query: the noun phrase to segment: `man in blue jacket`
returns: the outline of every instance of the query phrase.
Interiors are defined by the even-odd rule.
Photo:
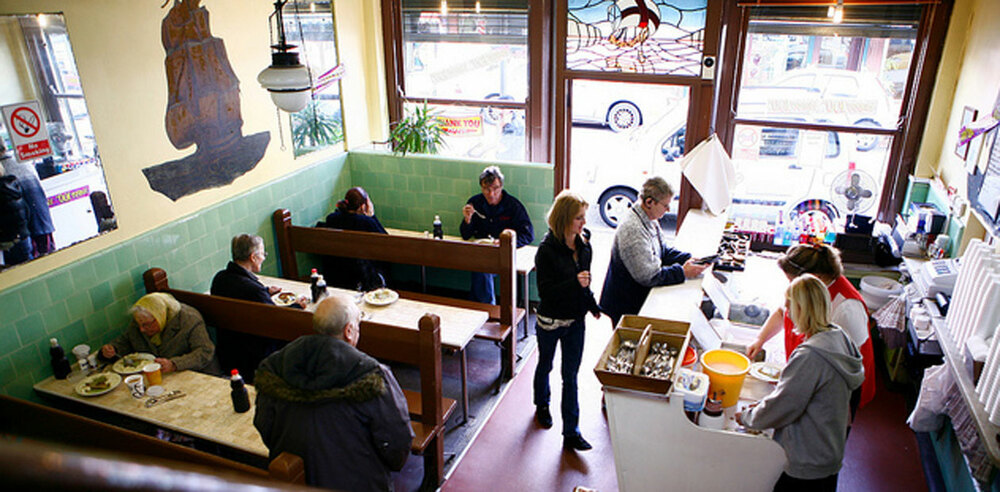
[[[682,252],[667,246],[660,230],[659,219],[667,212],[674,193],[669,184],[662,177],[653,177],[644,182],[639,201],[625,214],[616,231],[608,270],[603,287],[600,303],[601,309],[612,318],[613,325],[617,324],[623,314],[638,314],[652,287],[657,286],[678,284],[701,274],[709,265],[697,265],[691,258],[690,253]]]
[[[459,227],[463,239],[498,239],[502,231],[509,229],[513,230],[517,236],[516,248],[529,244],[533,241],[533,226],[525,208],[520,201],[503,190],[504,177],[498,166],[489,166],[480,174],[479,181],[482,193],[470,197],[463,209],[463,220]],[[471,300],[484,303],[495,304],[494,274],[472,272]]]

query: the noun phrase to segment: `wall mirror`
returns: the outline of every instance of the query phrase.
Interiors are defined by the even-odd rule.
[[[63,16],[59,14],[0,15],[0,115],[0,142],[2,146],[2,179],[0,189],[0,271],[7,269],[117,228],[117,222],[110,200],[102,164]]]

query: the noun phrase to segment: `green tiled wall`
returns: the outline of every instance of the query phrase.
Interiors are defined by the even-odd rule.
[[[0,393],[35,400],[32,384],[50,375],[48,339],[56,336],[66,351],[83,342],[95,348],[117,336],[127,324],[127,308],[144,293],[141,275],[147,269],[154,266],[166,269],[172,286],[197,291],[207,291],[212,277],[229,260],[229,241],[233,235],[243,232],[255,233],[263,237],[270,252],[275,250],[270,215],[278,207],[289,208],[298,219],[314,222],[327,213],[350,186],[351,178],[346,153],[316,164],[132,239],[122,242],[103,252],[65,266],[0,292]],[[268,256],[263,268],[266,274],[277,275],[277,255]]]
[[[364,187],[373,200],[379,220],[387,227],[420,231],[431,230],[434,216],[440,214],[445,234],[458,235],[462,208],[470,196],[481,192],[477,178],[487,163],[481,160],[469,160],[437,156],[409,155],[405,157],[374,151],[351,151],[349,161],[354,185]],[[532,221],[535,235],[534,244],[538,244],[547,229],[545,215],[553,200],[553,168],[548,164],[497,162],[505,177],[505,190],[523,203]],[[468,273],[429,269],[429,282],[456,289],[468,289]],[[537,288],[531,287],[532,297],[537,299]],[[394,274],[400,273],[398,269],[393,269]]]
[[[437,156],[411,155],[403,157],[392,154],[372,151],[352,151],[349,158],[350,166],[355,186],[362,186],[368,191],[376,207],[376,212],[381,222],[387,227],[414,230],[431,230],[434,215],[440,215],[446,234],[459,235],[459,224],[462,219],[461,210],[468,198],[481,192],[478,182],[478,176],[487,164],[480,160],[467,160]],[[505,176],[505,190],[523,203],[532,219],[535,232],[535,245],[539,242],[547,229],[545,215],[553,199],[553,171],[551,165],[530,163],[502,163],[497,163]]]

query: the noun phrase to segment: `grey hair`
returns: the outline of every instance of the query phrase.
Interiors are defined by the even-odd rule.
[[[666,198],[674,196],[674,191],[669,183],[661,177],[656,176],[646,180],[642,187],[640,198],[643,202],[648,198],[652,199],[659,202]]]
[[[488,166],[480,173],[479,180],[480,185],[486,184],[487,185],[492,184],[495,180],[499,180],[500,184],[503,185],[505,177],[498,166]]]
[[[134,318],[136,314],[140,313],[152,317],[152,313],[150,313],[145,307],[134,305],[129,308],[128,313],[130,317]]]
[[[335,294],[323,300],[317,308],[313,316],[313,328],[317,333],[343,339],[344,329],[349,323],[360,323],[360,310],[351,298],[341,295]]]
[[[263,239],[259,236],[251,234],[241,234],[234,237],[231,242],[231,251],[233,261],[245,261],[249,259],[254,252],[263,251],[264,247]]]

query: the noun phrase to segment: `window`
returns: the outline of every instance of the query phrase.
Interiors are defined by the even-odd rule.
[[[387,69],[390,80],[390,119],[397,122],[408,111],[426,101],[442,122],[446,132],[445,145],[440,154],[487,159],[524,160],[528,155],[528,121],[530,117],[527,102],[529,98],[529,2],[525,0],[440,1],[420,0],[384,0],[383,16],[387,12],[394,29],[386,31]]]
[[[297,45],[301,63],[309,67],[313,84],[313,100],[301,111],[291,115],[292,140],[296,156],[343,143],[342,111],[338,73],[340,69],[334,31],[334,21],[331,0],[321,1],[297,1],[286,4],[284,8],[284,26],[288,43]]]
[[[827,7],[758,6],[748,3],[743,11],[745,30],[735,72],[735,117],[728,120],[729,139],[738,175],[734,212],[736,220],[775,222],[805,211],[821,210],[842,227],[845,215],[857,213],[891,218],[900,178],[910,171],[924,116],[919,107],[932,82],[936,61],[934,53],[920,52],[918,37],[931,35],[931,23],[940,21],[941,10],[935,5],[845,5],[843,23],[834,23],[827,16]],[[910,63],[922,55],[931,63],[909,81]]]

